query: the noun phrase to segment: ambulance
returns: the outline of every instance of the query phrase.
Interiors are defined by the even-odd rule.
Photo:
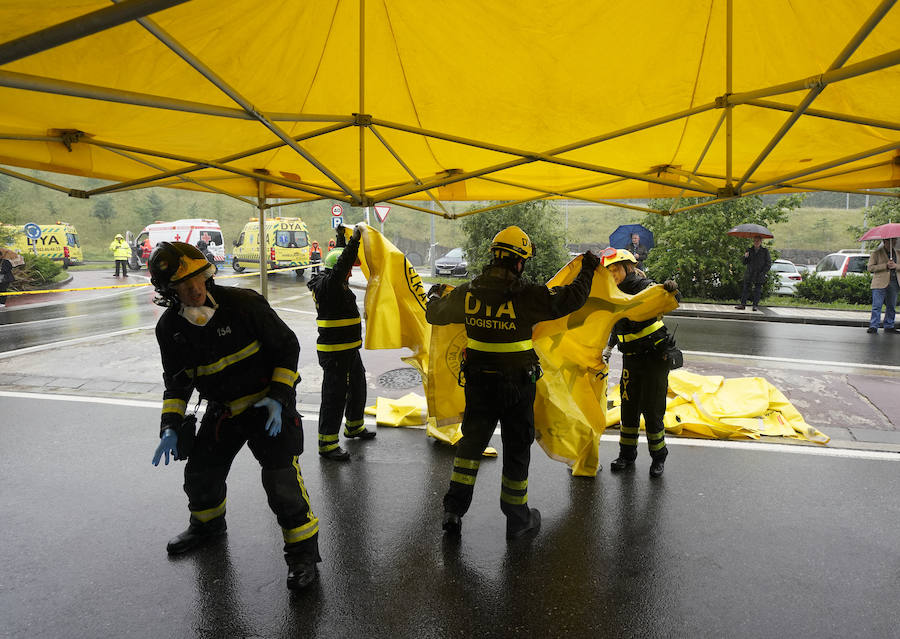
[[[264,220],[266,256],[268,260],[268,268],[272,269],[296,266],[308,266],[310,262],[310,251],[308,229],[300,217],[277,217]],[[238,274],[248,267],[259,266],[259,218],[250,218],[249,222],[245,225],[238,239],[234,243],[232,267]],[[297,278],[302,280],[305,276],[305,269],[299,269],[295,271]]]
[[[78,240],[77,230],[69,223],[58,221],[54,224],[37,224],[41,232],[37,239],[32,239],[26,236],[24,226],[3,225],[8,229],[12,230],[12,240],[8,245],[21,254],[28,253],[39,256],[47,257],[53,260],[62,262],[64,268],[83,263],[83,253]]]
[[[145,264],[150,252],[161,241],[175,241],[188,243],[198,247],[206,256],[209,260],[219,266],[224,265],[226,256],[222,231],[217,220],[213,219],[183,219],[170,222],[157,221],[147,226],[138,234],[134,237],[130,232],[126,233],[126,241],[132,246],[133,254],[129,262],[131,268],[137,270]],[[149,243],[145,248],[145,240]]]

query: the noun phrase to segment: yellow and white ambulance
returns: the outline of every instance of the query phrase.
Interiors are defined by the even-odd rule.
[[[40,229],[40,236],[34,239],[29,238],[25,231],[25,225],[19,226],[3,225],[12,232],[12,240],[8,245],[21,254],[27,253],[39,256],[47,257],[55,261],[61,261],[64,268],[83,263],[83,253],[79,243],[77,231],[73,225],[65,222],[57,221],[56,223],[36,224]]]
[[[300,217],[277,217],[264,220],[265,238],[265,255],[268,261],[268,268],[272,269],[296,266],[308,266],[310,262],[310,251],[308,229]],[[238,273],[249,267],[259,266],[259,231],[260,227],[258,218],[250,218],[234,244],[232,267]],[[297,269],[296,275],[300,280],[305,277],[307,269]]]

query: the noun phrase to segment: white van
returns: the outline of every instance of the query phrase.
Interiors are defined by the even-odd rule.
[[[126,240],[133,248],[133,254],[130,262],[131,268],[136,270],[146,263],[151,251],[161,241],[175,241],[188,243],[198,247],[210,261],[220,266],[225,264],[225,251],[223,234],[218,221],[213,219],[184,219],[171,222],[158,221],[147,226],[134,238],[129,231],[126,235]]]

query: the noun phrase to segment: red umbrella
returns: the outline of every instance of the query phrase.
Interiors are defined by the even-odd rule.
[[[900,238],[900,223],[886,223],[870,229],[859,239],[859,241],[880,240],[895,238]]]

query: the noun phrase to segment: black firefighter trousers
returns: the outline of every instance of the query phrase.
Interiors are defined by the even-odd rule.
[[[668,453],[665,443],[663,418],[665,413],[668,378],[668,368],[660,353],[652,351],[642,355],[623,355],[623,368],[620,383],[621,409],[620,442],[620,457],[632,461],[636,459],[640,418],[643,413],[651,459],[665,460]]]
[[[202,421],[185,468],[184,489],[188,497],[192,525],[212,525],[225,516],[226,479],[235,456],[246,442],[261,466],[262,482],[270,507],[283,531],[285,559],[291,568],[299,563],[320,561],[318,549],[318,520],[312,511],[309,498],[300,469],[298,457],[303,448],[302,426],[299,413],[286,407],[282,412],[282,431],[272,438],[265,429],[268,413],[267,408],[250,408],[234,417],[215,409],[208,409]]]
[[[364,430],[364,413],[367,391],[364,366],[361,360],[359,349],[355,348],[342,351],[318,351],[318,359],[323,372],[321,399],[318,427],[318,438],[319,452],[324,453],[337,448],[342,416],[346,419],[345,435],[354,435]]]
[[[522,372],[513,377],[494,371],[467,371],[465,390],[466,405],[461,429],[462,437],[458,444],[449,489],[443,499],[444,511],[463,516],[471,505],[477,473],[482,455],[499,421],[501,428],[502,454],[502,469],[500,505],[510,524],[515,527],[527,525],[530,521],[527,492],[530,451],[534,438],[534,406],[536,385]]]

